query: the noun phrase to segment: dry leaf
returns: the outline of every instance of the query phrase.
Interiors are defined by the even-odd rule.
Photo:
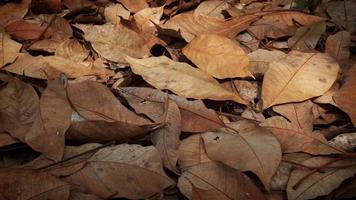
[[[356,86],[356,69],[355,67],[350,69],[346,76],[345,81],[342,85],[340,89],[334,93],[333,98],[336,103],[340,109],[347,113],[351,120],[354,126],[356,126],[356,92],[355,94]]]
[[[250,70],[254,76],[258,76],[259,77],[263,76],[268,69],[271,62],[281,60],[285,57],[286,57],[286,54],[281,51],[275,51],[277,50],[271,51],[263,49],[256,49],[258,50],[252,52],[248,54],[250,60],[251,66],[250,65]]]
[[[0,131],[0,148],[3,147],[7,146],[8,145],[14,144],[19,142],[19,141],[12,137],[8,134],[4,132],[5,133],[1,133]]]
[[[192,185],[200,189],[213,191],[224,197],[231,200],[261,200],[265,199],[262,193],[250,179],[246,175],[239,171],[228,167],[218,162],[210,162],[194,166],[186,170],[180,177],[178,183],[178,187],[183,194],[190,199],[192,198]]]
[[[145,8],[148,8],[149,6],[146,0],[117,0],[121,3],[131,12],[134,13],[136,13],[141,10]]]
[[[52,36],[55,30],[50,27],[49,28],[47,24],[43,24],[42,22],[33,20],[27,20],[17,19],[19,20],[14,20],[8,23],[5,28],[5,32],[15,38],[19,40],[31,40],[40,39],[40,37],[46,38],[46,39]]]
[[[112,24],[96,25],[92,25],[76,24],[75,26],[80,29],[84,32],[84,36],[87,41],[91,42],[94,50],[100,55],[106,59],[112,61],[120,63],[126,63],[124,58],[128,55],[132,57],[139,58],[148,57],[150,54],[150,46],[146,45],[146,41],[138,34],[132,30],[127,28],[122,25],[118,26]],[[97,36],[100,35],[100,37]]]
[[[340,84],[338,82],[334,82],[333,86],[326,92],[321,96],[318,97],[312,100],[314,101],[312,102],[324,104],[329,104],[333,105],[337,107],[337,106],[333,98],[333,96],[335,93],[335,92],[339,90],[340,86]]]
[[[287,118],[291,123],[291,124],[299,129],[303,130],[303,132],[312,132],[313,128],[313,122],[314,116],[312,112],[313,103],[310,100],[298,103],[281,104],[283,105],[281,105],[273,106],[273,110],[278,113]]]
[[[208,157],[204,146],[204,142],[201,134],[195,134],[181,141],[181,144],[179,148],[179,155],[178,162],[181,169],[186,169],[193,166],[208,162],[212,162],[211,161]]]
[[[162,123],[164,124],[163,127],[156,130],[151,133],[151,140],[154,145],[160,153],[164,166],[172,171],[176,171],[176,165],[178,158],[178,150],[180,143],[180,138],[179,138],[181,131],[181,118],[179,109],[177,104],[167,96],[166,104],[166,109],[164,118]]]
[[[279,116],[275,116],[267,119],[262,123],[260,125],[270,130],[276,137],[281,145],[282,151],[283,153],[304,152],[316,155],[337,154],[341,154],[345,153],[343,150],[333,146],[328,143],[324,137],[324,136],[318,133],[305,132],[292,124],[284,118]]]
[[[320,167],[328,163],[333,162],[327,168],[323,167],[323,172],[318,172],[317,170],[314,174],[309,174],[311,171],[305,168],[301,169],[295,169],[291,174],[288,182],[287,191],[288,199],[292,200],[296,200],[313,199],[319,196],[327,195],[328,194],[339,186],[344,180],[353,176],[356,172],[355,164],[355,160],[349,159],[342,159],[338,161],[337,158],[325,157],[313,157],[301,163],[306,166],[313,167]],[[297,184],[304,176],[308,176],[306,178],[297,185]]]
[[[169,98],[175,101],[180,109],[181,121],[181,130],[184,132],[201,132],[210,131],[214,129],[219,128],[224,124],[214,110],[206,108],[203,102],[199,100],[192,101],[180,96],[173,95],[169,95]],[[165,112],[165,99],[167,94],[161,91],[154,89],[149,88],[131,87],[126,87],[124,88],[119,88],[120,95],[124,96],[130,105],[130,106],[134,108],[137,113],[144,114],[154,121],[157,122],[161,122]]]
[[[9,63],[12,63],[17,57],[22,46],[23,45],[11,39],[10,36],[5,33],[1,31],[0,32],[0,68],[5,65]]]
[[[71,191],[69,198],[69,200],[103,200],[103,199],[91,194],[81,193],[82,192]]]
[[[249,59],[247,55],[239,45],[237,42],[226,37],[212,34],[203,34],[196,37],[182,50],[185,56],[186,56],[195,64],[201,69],[214,77],[221,79],[227,78],[244,77],[253,77],[249,69],[250,64]]]
[[[302,27],[298,28],[294,36],[288,39],[288,45],[290,49],[297,50],[301,51],[310,49],[314,49],[318,43],[322,34],[324,34],[326,30],[326,23],[324,22],[320,22],[308,27]]]
[[[281,159],[281,151],[279,142],[270,131],[264,128],[260,127],[254,123],[247,120],[241,120],[236,122],[227,124],[228,128],[222,128],[215,131],[206,133],[202,135],[207,153],[210,159],[222,162],[233,168],[243,171],[251,171],[256,174],[267,189],[269,189],[270,181],[278,166]]]
[[[28,50],[39,51],[44,51],[50,53],[54,53],[59,45],[62,43],[62,40],[54,39],[43,39],[45,40],[41,40],[34,42],[29,48],[28,46]]]
[[[198,5],[198,7],[194,10],[194,14],[196,15],[200,15],[212,18],[219,19],[225,19],[224,15],[223,15],[222,11],[226,10],[230,7],[228,3],[226,1],[216,0],[210,0],[208,1],[204,1]]]
[[[252,103],[254,103],[255,99],[259,97],[258,96],[260,92],[260,87],[258,82],[256,81],[236,80],[229,80],[231,81],[226,81],[221,84],[223,87],[230,91],[240,95],[242,98],[247,100]]]
[[[120,21],[120,17],[122,17],[124,19],[129,20],[130,16],[130,12],[124,8],[121,4],[113,4],[105,8],[104,15],[105,13],[105,19],[107,23],[111,23],[117,25],[119,25]]]
[[[338,61],[344,60],[349,58],[350,56],[350,52],[349,48],[351,40],[351,36],[349,32],[345,31],[341,31],[337,33],[328,37],[326,41],[325,48],[325,52],[329,54]]]
[[[303,101],[310,98],[321,95],[328,91],[335,81],[337,77],[339,69],[339,65],[331,57],[326,54],[318,53],[304,53],[296,51],[293,51],[288,54],[286,58],[281,61],[271,62],[268,70],[265,74],[262,87],[263,110],[271,106],[284,103]]]
[[[76,63],[68,59],[64,58],[60,56],[32,56],[28,54],[21,53],[18,58],[14,63],[3,68],[6,71],[30,77],[42,79],[46,79],[50,77],[56,77],[62,72],[70,78],[74,78],[91,75],[96,75],[102,77],[106,77],[111,73],[109,70],[103,69],[92,68],[79,63]]]
[[[345,0],[343,1],[334,1],[329,4],[328,3],[327,12],[331,18],[344,26],[350,33],[354,33],[356,30],[356,13],[354,12],[356,7],[356,2],[352,0]]]
[[[0,26],[5,26],[11,19],[20,18],[24,17],[26,14],[31,3],[31,0],[21,0],[21,2],[15,1],[8,2],[0,7]]]
[[[172,180],[164,173],[158,151],[153,146],[144,147],[137,145],[122,144],[117,146],[109,147],[100,150],[88,160],[88,164],[84,168],[70,176],[64,178],[65,181],[79,186],[80,190],[88,192],[102,198],[117,198],[122,197],[130,199],[145,199],[165,189],[173,184]]]
[[[20,169],[2,168],[0,171],[0,199],[11,199],[15,200],[20,199],[42,199],[61,200],[68,199],[70,191],[70,185],[51,175],[45,172],[41,172],[36,170],[26,169]]]
[[[162,7],[150,8],[145,8],[136,13],[133,17],[134,19],[135,24],[137,25],[141,33],[141,35],[148,34],[152,34],[156,31],[156,27],[155,24],[160,24],[160,20],[163,14],[163,5]]]
[[[60,56],[64,58],[68,59],[76,63],[80,63],[84,61],[88,56],[89,55],[89,51],[76,40],[72,39],[70,39],[63,41],[56,49],[55,54],[56,56]]]
[[[153,57],[145,59],[136,59],[129,57],[125,58],[130,64],[132,70],[135,73],[142,76],[147,82],[159,89],[168,89],[179,95],[189,98],[219,100],[231,100],[243,104],[247,104],[247,102],[238,95],[226,90],[214,79],[203,71],[196,69],[185,63],[175,62],[164,56],[159,57]]]

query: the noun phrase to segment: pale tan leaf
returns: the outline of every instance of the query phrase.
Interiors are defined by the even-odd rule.
[[[88,160],[88,164],[82,169],[76,173],[64,178],[65,181],[71,183],[79,185],[82,190],[98,196],[102,198],[117,198],[122,197],[130,199],[146,199],[172,185],[173,181],[167,176],[163,170],[159,153],[153,146],[143,147],[139,145],[133,145],[123,144],[115,146],[103,148],[96,153]]]
[[[155,24],[160,24],[160,20],[163,14],[163,6],[159,7],[153,8],[145,8],[136,13],[133,17],[135,21],[135,23],[139,28],[143,35],[144,34],[152,34],[156,31],[156,27]]]
[[[327,195],[328,194],[339,186],[344,180],[353,176],[356,172],[355,164],[355,160],[349,159],[344,159],[338,160],[334,158],[330,157],[313,157],[301,163],[306,166],[313,167],[320,167],[328,163],[333,163],[329,164],[328,168],[323,168],[323,172],[316,172],[309,175],[310,172],[311,171],[305,168],[301,169],[296,169],[292,172],[288,182],[287,191],[288,199],[293,200],[300,200],[313,199],[319,196]],[[298,184],[297,184],[304,176],[308,176]]]
[[[350,52],[349,48],[351,40],[351,35],[349,32],[345,31],[341,31],[337,33],[328,37],[326,41],[325,48],[325,52],[328,53],[334,58],[339,61],[347,59],[350,57]]]
[[[296,127],[303,130],[303,132],[312,132],[313,128],[313,121],[314,117],[312,111],[313,103],[308,100],[303,102],[297,103],[291,103],[274,106],[273,105],[273,110],[278,113],[285,117]]]
[[[58,56],[32,56],[28,54],[21,53],[18,58],[14,63],[3,68],[6,71],[30,77],[42,79],[47,79],[49,74],[50,77],[56,77],[62,72],[70,78],[75,78],[83,76],[96,75],[102,77],[107,77],[111,72],[106,69],[102,69],[92,68],[79,63],[76,63],[68,59]]]
[[[335,93],[335,92],[339,90],[340,86],[341,85],[337,82],[334,82],[333,86],[326,92],[323,95],[316,98],[312,100],[313,102],[323,104],[329,104],[333,105],[337,107],[337,106],[333,98],[333,96]]]
[[[183,97],[170,94],[168,97],[176,102],[180,110],[181,120],[181,127],[182,131],[187,132],[201,132],[210,131],[214,129],[222,127],[223,123],[219,117],[214,110],[206,108],[206,107],[202,101],[198,100],[191,101]],[[165,112],[166,93],[162,92],[162,91],[150,88],[132,87],[126,87],[122,88],[118,88],[119,93],[127,100],[131,107],[138,113],[147,115],[151,119],[156,122],[161,122]]]
[[[182,140],[181,144],[179,148],[179,156],[178,161],[180,168],[184,169],[197,165],[208,162],[212,162],[211,161],[208,157],[204,146],[204,142],[201,134],[195,134],[191,136],[183,140]]]
[[[153,57],[145,59],[136,59],[129,57],[126,58],[130,65],[134,73],[140,75],[149,83],[159,89],[168,89],[181,96],[189,98],[219,100],[231,100],[243,104],[247,104],[247,102],[238,95],[224,89],[216,80],[206,73],[187,64],[173,61],[164,56],[159,57]]]
[[[56,49],[55,54],[56,56],[60,56],[64,58],[68,59],[76,63],[80,63],[84,61],[88,56],[89,55],[89,51],[75,39],[70,39],[63,41]]]
[[[316,23],[311,26],[302,27],[298,28],[294,36],[288,39],[288,45],[290,49],[303,51],[306,50],[310,49],[314,49],[316,45],[317,45],[322,34],[324,34],[326,30],[326,26],[325,22],[318,22],[320,23]]]
[[[286,58],[280,61],[272,62],[268,70],[265,74],[262,87],[263,110],[271,106],[284,103],[303,101],[307,99],[321,95],[328,91],[335,81],[337,77],[339,69],[339,65],[328,54],[316,53],[304,53],[296,51],[293,51],[288,54]]]
[[[340,109],[347,113],[351,120],[354,126],[356,126],[356,75],[356,68],[354,67],[349,70],[346,76],[345,81],[342,85],[340,89],[334,93],[333,98]]]
[[[91,43],[95,51],[100,55],[106,59],[112,61],[120,63],[126,63],[125,59],[124,59],[126,55],[137,58],[149,57],[150,53],[150,46],[147,45],[145,40],[141,36],[135,32],[123,26],[124,25],[117,26],[113,24],[96,25],[92,25],[76,24],[75,26],[80,29],[84,32],[84,38]],[[100,35],[100,37],[97,36]]]
[[[122,17],[124,19],[129,20],[130,16],[130,12],[124,8],[121,4],[113,4],[105,8],[104,15],[105,15],[105,19],[107,23],[111,23],[117,25],[118,25],[120,21],[120,17]]]
[[[7,4],[1,6],[0,9],[0,26],[5,26],[7,22],[11,20],[11,19],[20,18],[24,17],[26,14],[31,3],[31,0],[22,0],[21,2],[15,1],[8,2]]]
[[[0,68],[5,65],[9,63],[11,63],[18,57],[20,49],[21,49],[22,46],[23,45],[11,39],[10,36],[5,33],[1,31],[0,32]]]
[[[318,133],[304,132],[300,129],[292,124],[284,118],[279,116],[275,116],[267,119],[262,123],[260,125],[270,130],[276,137],[281,145],[282,151],[283,153],[304,152],[316,155],[337,154],[342,154],[346,152],[338,147],[335,147],[329,144],[324,137],[324,136]]]
[[[239,94],[243,99],[247,100],[252,103],[254,103],[254,100],[258,97],[260,89],[259,83],[256,81],[236,80],[231,80],[229,81],[225,81],[221,83],[222,86],[228,90],[235,93]]]
[[[192,198],[192,185],[198,188],[205,190],[209,190],[215,192],[219,194],[219,196],[224,196],[224,199],[235,200],[261,200],[265,199],[262,193],[256,185],[250,180],[248,176],[239,171],[226,166],[221,163],[217,162],[210,162],[194,166],[186,170],[180,177],[178,181],[178,187],[183,194],[190,199]]]
[[[196,37],[182,50],[185,56],[186,56],[195,64],[201,69],[214,77],[221,79],[227,78],[244,77],[252,76],[249,70],[250,61],[247,55],[239,45],[237,42],[226,37],[212,34],[203,34]]]
[[[272,133],[268,130],[259,126],[252,122],[247,120],[241,120],[239,121],[227,124],[228,128],[222,128],[212,132],[207,132],[202,135],[207,153],[210,159],[222,162],[233,168],[243,171],[251,171],[256,174],[267,189],[269,189],[271,179],[276,170],[279,165],[281,158],[281,150],[279,142]]]
[[[156,130],[151,133],[151,140],[154,145],[160,153],[164,166],[172,171],[176,172],[176,164],[178,159],[178,155],[179,151],[178,150],[180,143],[180,139],[179,137],[181,133],[181,118],[179,109],[177,104],[167,96],[165,97],[168,98],[166,101],[167,106],[166,107],[165,116],[162,123],[164,124],[164,126]]]
[[[145,8],[148,8],[149,6],[146,0],[117,0],[121,3],[131,12],[134,13],[136,13],[141,10]]]
[[[37,41],[32,44],[28,49],[29,50],[40,51],[44,51],[50,53],[54,53],[59,45],[62,43],[62,40],[54,39],[49,38],[51,39],[46,39]]]
[[[35,170],[27,169],[20,169],[2,168],[0,171],[0,199],[11,199],[15,200],[34,199],[42,199],[61,200],[68,199],[70,191],[70,185],[60,180],[60,179],[49,174],[48,173]]]
[[[225,18],[222,12],[230,7],[228,3],[226,1],[218,0],[208,0],[210,1],[205,1],[201,2],[198,6],[194,11],[195,16],[196,15],[200,15],[212,18],[219,19],[225,19]]]
[[[268,69],[271,62],[280,60],[287,56],[286,55],[286,54],[281,51],[276,51],[278,50],[271,51],[263,49],[256,49],[258,50],[252,52],[248,54],[250,60],[251,66],[250,65],[250,70],[254,76],[259,76],[257,77],[263,76]]]

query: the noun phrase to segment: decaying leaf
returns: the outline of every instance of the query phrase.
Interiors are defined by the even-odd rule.
[[[18,20],[14,20],[8,23],[5,28],[5,32],[10,35],[19,40],[27,40],[42,39],[39,37],[47,38],[51,37],[53,34],[55,30],[50,27],[49,28],[47,24],[44,24],[40,21],[28,20],[24,20],[20,19]]]
[[[281,60],[285,57],[286,57],[286,54],[281,51],[275,51],[277,50],[271,51],[270,51],[263,49],[256,49],[258,50],[252,52],[248,54],[250,61],[251,64],[250,69],[251,73],[255,76],[257,76],[259,77],[265,74],[265,73],[268,69],[271,62]]]
[[[263,110],[271,106],[284,103],[303,101],[310,98],[321,95],[328,91],[335,81],[339,70],[339,65],[328,54],[316,53],[304,53],[296,51],[293,51],[288,54],[286,58],[280,61],[271,62],[269,68],[265,75],[263,81],[262,90]]]
[[[84,168],[68,177],[64,178],[65,181],[79,186],[80,190],[92,193],[102,198],[123,197],[131,199],[142,199],[147,198],[159,192],[173,184],[172,180],[164,173],[161,163],[161,159],[157,150],[153,146],[144,147],[137,145],[122,144],[116,146],[104,148],[100,150],[88,160],[88,164]]]
[[[334,1],[329,4],[327,8],[327,12],[331,17],[333,19],[337,21],[347,28],[348,31],[352,33],[356,31],[356,14],[354,11],[356,7],[356,3],[352,0],[345,0],[343,1]]]
[[[2,5],[0,8],[0,26],[5,26],[7,22],[8,22],[12,19],[19,18],[21,18],[25,16],[27,12],[31,2],[31,0],[23,0],[19,2],[17,1],[12,1],[6,4],[7,5]]]
[[[253,76],[249,70],[249,64],[250,66],[249,58],[237,42],[226,37],[212,34],[203,34],[196,37],[182,50],[185,55],[194,63],[201,69],[214,77],[221,79],[227,78],[244,77]]]
[[[145,59],[136,59],[129,57],[125,58],[129,63],[134,73],[141,75],[147,82],[159,89],[168,89],[179,95],[189,98],[219,100],[231,100],[243,104],[248,104],[239,95],[226,90],[220,86],[218,82],[206,73],[198,69],[196,69],[185,63],[175,62],[164,56],[159,57],[153,57]]]
[[[179,148],[179,156],[178,160],[179,166],[183,169],[184,169],[197,165],[208,162],[212,162],[211,161],[208,157],[204,146],[204,142],[201,134],[195,134],[181,141],[181,144]]]
[[[261,192],[247,176],[239,171],[228,167],[218,162],[209,162],[203,164],[197,165],[190,168],[185,171],[184,172],[179,179],[178,184],[179,189],[184,195],[190,199],[192,198],[192,186],[205,190],[209,190],[215,192],[224,197],[224,199],[237,200],[249,199],[252,200],[261,200],[266,199]]]
[[[252,122],[245,120],[241,120],[237,122],[227,124],[227,126],[232,128],[223,128],[213,132],[209,132],[202,135],[207,153],[210,159],[222,162],[233,168],[243,171],[251,171],[256,174],[268,190],[271,179],[277,168],[281,159],[281,152],[280,145],[274,135],[266,129],[258,126]]]
[[[135,13],[145,8],[148,8],[149,7],[147,1],[145,0],[117,0],[121,3],[131,12]]]
[[[326,29],[326,23],[324,22],[320,22],[308,27],[302,27],[298,28],[294,36],[288,39],[288,45],[290,49],[302,51],[310,49],[314,49],[316,45],[317,45],[322,34],[324,34]]]
[[[122,17],[124,19],[128,20],[130,16],[130,12],[124,8],[121,4],[113,4],[105,8],[105,13],[104,11],[106,22],[111,23],[117,25],[120,23],[120,17]]]
[[[5,33],[0,31],[0,68],[5,65],[9,63],[12,63],[17,57],[22,46],[23,45],[11,39],[10,36]]]
[[[214,110],[206,108],[202,101],[198,100],[191,101],[186,99],[186,98],[174,95],[168,95],[170,99],[174,100],[177,104],[180,110],[181,120],[181,130],[184,132],[199,132],[210,131],[214,129],[219,128],[224,124]],[[155,89],[138,87],[125,87],[118,89],[121,95],[125,97],[129,104],[134,108],[137,113],[141,113],[147,115],[151,119],[156,122],[161,122],[165,112],[165,102],[167,94],[161,91]]]
[[[226,1],[216,0],[211,0],[209,1],[204,1],[200,3],[198,7],[194,10],[194,14],[196,15],[200,15],[212,18],[219,19],[225,19],[225,18],[222,12],[230,7],[228,3]]]
[[[88,56],[89,53],[87,49],[83,46],[76,40],[70,39],[63,41],[62,43],[57,46],[55,53],[56,56],[60,56],[70,60],[76,63],[80,63],[84,61]]]
[[[350,55],[350,51],[349,49],[351,37],[350,33],[346,31],[341,31],[337,33],[328,37],[326,41],[325,48],[325,52],[329,54],[334,58],[339,61],[343,60],[348,59]]]

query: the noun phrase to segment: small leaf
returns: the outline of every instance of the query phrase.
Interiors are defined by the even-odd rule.
[[[349,32],[345,31],[341,31],[337,33],[328,37],[326,41],[325,48],[325,52],[329,54],[338,61],[344,60],[349,58],[350,56],[350,50],[349,50],[351,39],[351,35]]]
[[[208,162],[212,162],[211,161],[208,157],[204,146],[204,142],[201,134],[195,134],[191,136],[183,140],[182,140],[181,144],[179,148],[179,156],[178,160],[180,168],[185,169],[190,167],[193,166]]]
[[[5,65],[9,63],[11,63],[18,57],[20,49],[21,49],[22,46],[23,45],[11,39],[10,36],[5,33],[0,31],[0,68]]]

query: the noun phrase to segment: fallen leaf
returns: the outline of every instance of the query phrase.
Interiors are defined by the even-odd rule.
[[[82,192],[71,191],[69,198],[69,200],[103,200],[103,199],[91,194],[81,193]]]
[[[201,132],[210,131],[214,129],[219,128],[224,124],[214,110],[206,108],[203,102],[199,100],[188,100],[183,97],[169,94],[169,97],[176,102],[180,110],[181,120],[181,130],[184,132]],[[156,122],[160,122],[164,116],[165,108],[164,104],[165,102],[165,98],[167,94],[161,91],[154,89],[149,88],[131,87],[125,87],[123,88],[118,88],[119,93],[127,100],[130,105],[137,113],[141,113],[147,115],[151,119]]]
[[[332,19],[335,20],[340,23],[351,33],[355,32],[356,30],[356,14],[354,11],[356,7],[356,3],[352,0],[347,0],[343,1],[334,1],[329,4],[328,3],[327,12]]]
[[[331,57],[326,54],[318,53],[304,53],[296,51],[291,51],[283,61],[277,61],[270,63],[270,67],[266,73],[263,80],[262,90],[263,110],[271,106],[284,103],[303,101],[307,99],[321,95],[328,91],[335,81],[337,77],[339,69],[339,65]]]
[[[224,1],[218,0],[212,0],[208,1],[202,1],[194,11],[195,16],[196,15],[200,15],[216,19],[225,19],[225,18],[222,12],[230,7],[228,3]]]
[[[256,174],[267,189],[269,189],[270,181],[278,166],[281,159],[281,151],[279,142],[270,131],[264,128],[260,127],[254,123],[247,120],[241,120],[236,122],[227,124],[228,128],[222,128],[212,132],[207,132],[202,135],[208,157],[213,160],[219,161],[233,168],[243,171],[251,171]]]
[[[25,140],[27,144],[37,151],[42,153],[49,158],[57,161],[62,159],[64,150],[65,142],[65,134],[70,125],[72,109],[67,99],[66,91],[63,82],[60,78],[52,81],[48,81],[47,87],[42,94],[39,104],[39,110],[36,114],[35,121],[29,131],[26,135]]]
[[[293,126],[297,127],[305,132],[312,132],[313,128],[313,122],[314,116],[312,112],[313,103],[308,100],[303,102],[297,103],[291,103],[274,106],[273,105],[273,110],[278,113],[285,117],[290,121]]]
[[[2,168],[0,171],[0,199],[46,199],[61,200],[68,199],[70,191],[70,185],[51,175],[45,172],[41,172],[36,170],[26,169]]]
[[[11,39],[10,36],[5,33],[1,31],[0,32],[0,68],[5,65],[9,63],[12,63],[17,57],[22,46],[23,45]]]
[[[28,50],[38,51],[42,51],[50,53],[54,53],[55,52],[57,48],[62,42],[61,40],[53,39],[43,39],[45,40],[41,40],[34,42],[30,47],[29,45]]]
[[[149,6],[146,0],[117,0],[121,3],[131,12],[134,13],[136,13],[141,10],[145,8],[148,8]]]
[[[276,137],[281,145],[282,151],[283,153],[304,152],[309,153],[315,155],[340,154],[346,153],[343,150],[333,146],[328,143],[324,137],[324,136],[318,133],[305,132],[292,124],[284,118],[279,116],[275,116],[267,119],[262,123],[260,125],[270,130]]]
[[[124,19],[129,20],[130,14],[130,12],[124,8],[121,4],[113,4],[105,8],[104,15],[105,13],[105,19],[107,23],[111,23],[117,25],[119,25],[120,21],[120,17],[122,17]]]
[[[55,54],[56,56],[60,56],[64,58],[68,59],[76,63],[80,63],[84,61],[88,56],[89,55],[89,51],[82,45],[76,40],[72,39],[70,39],[63,41],[56,49]]]
[[[14,144],[19,142],[19,141],[12,137],[8,134],[4,132],[5,133],[1,133],[0,131],[0,148],[3,147],[7,146],[8,145]]]
[[[329,54],[338,61],[344,60],[349,58],[350,56],[350,51],[349,49],[351,40],[351,36],[349,32],[345,31],[341,31],[337,33],[328,37],[326,41],[325,48],[325,52]]]
[[[226,89],[230,91],[240,95],[243,99],[247,100],[252,103],[254,103],[255,99],[257,99],[260,92],[260,87],[258,82],[256,81],[236,80],[229,80],[231,81],[226,81],[221,83],[222,86]]]
[[[281,60],[286,57],[286,54],[281,51],[274,50],[272,51],[267,50],[263,49],[257,49],[257,50],[250,53],[248,55],[251,64],[250,69],[251,73],[255,76],[259,77],[263,76],[268,69],[271,62]]]
[[[172,171],[176,171],[176,165],[178,158],[178,150],[180,143],[180,139],[179,137],[181,133],[181,118],[179,109],[177,104],[173,100],[169,99],[168,94],[166,98],[167,98],[165,116],[162,123],[164,124],[162,127],[156,130],[151,133],[151,140],[154,145],[160,153],[164,166]]]
[[[307,168],[293,170],[291,174],[288,182],[287,191],[288,199],[292,200],[311,199],[328,194],[339,186],[344,180],[353,176],[356,172],[355,164],[355,160],[349,159],[342,159],[338,161],[337,158],[325,157],[313,157],[301,163],[306,166],[313,167],[320,167],[328,163],[333,162],[327,167],[322,168],[323,172],[316,171],[315,173],[309,174],[311,170],[305,169]],[[306,176],[308,177],[301,181],[301,179]]]
[[[46,38],[46,39],[52,36],[54,32],[54,30],[46,24],[41,23],[40,21],[31,20],[27,20],[17,19],[19,20],[14,20],[8,23],[7,24],[5,28],[5,32],[15,38],[19,40],[31,40],[40,39],[40,37]]]
[[[23,0],[20,2],[15,1],[8,2],[0,7],[0,26],[5,26],[7,22],[8,22],[12,19],[19,18],[21,18],[25,16],[31,3],[31,0]]]
[[[323,104],[329,104],[333,105],[337,107],[337,106],[333,98],[333,96],[335,93],[335,92],[339,90],[340,86],[341,85],[337,82],[334,82],[333,86],[326,92],[321,96],[317,97],[318,98],[313,99],[313,102]]]
[[[249,59],[247,55],[239,45],[237,42],[226,37],[212,34],[203,34],[194,38],[182,51],[189,59],[201,69],[214,77],[221,79],[227,78],[244,77],[253,77],[249,69],[250,64]]]
[[[239,17],[235,17],[228,20],[215,19],[200,15],[196,15],[192,13],[182,13],[170,19],[167,23],[162,26],[162,28],[167,29],[179,31],[185,41],[189,42],[197,36],[203,34],[215,34],[228,37],[228,38],[232,38],[249,27],[250,23],[251,23],[258,18],[258,16],[250,15]]]
[[[6,71],[21,75],[25,75],[29,77],[37,78],[42,79],[47,79],[48,75],[56,77],[62,72],[70,78],[74,78],[91,75],[95,75],[105,77],[112,73],[106,69],[102,69],[92,68],[79,63],[76,63],[68,59],[64,58],[60,56],[32,56],[28,54],[21,53],[15,62],[3,68]]]
[[[133,17],[134,19],[135,24],[137,25],[141,33],[141,35],[147,34],[151,34],[155,33],[156,29],[155,23],[156,24],[160,24],[160,20],[163,14],[163,6],[159,7],[151,8],[145,8],[136,13]]]
[[[193,188],[192,186],[205,190],[208,190],[219,194],[219,196],[224,196],[224,199],[237,200],[247,199],[260,200],[265,199],[262,193],[250,179],[246,175],[239,171],[228,167],[218,162],[210,162],[194,166],[186,170],[181,176],[178,181],[178,187],[183,194],[190,199],[192,198],[192,192]]]
[[[346,81],[342,84],[340,89],[334,93],[333,98],[336,103],[340,109],[347,113],[351,120],[354,126],[356,126],[356,95],[355,91],[356,85],[356,68],[351,68],[347,74],[345,80]]]
[[[242,114],[241,112],[241,117],[242,117],[246,119],[250,119],[258,122],[263,122],[265,119],[264,115],[261,113],[255,112],[254,110],[250,109],[245,109],[245,110]]]
[[[39,15],[38,18],[41,22],[42,23],[47,24],[49,27],[50,28],[54,30],[54,32],[51,38],[52,39],[63,40],[68,39],[73,37],[73,31],[71,26],[68,21],[64,19],[64,18],[57,15],[47,15],[41,14],[43,15]],[[83,3],[84,0],[82,0]]]
[[[157,150],[151,146],[143,147],[139,145],[134,145],[123,144],[104,148],[100,150],[88,160],[88,164],[82,169],[76,173],[64,178],[64,181],[80,186],[81,190],[88,192],[102,198],[117,198],[122,197],[130,199],[145,199],[165,189],[173,184],[172,180],[167,176],[163,170],[160,156]]]
[[[129,57],[125,58],[130,64],[131,68],[135,74],[141,75],[147,82],[159,89],[168,89],[179,95],[189,98],[219,100],[231,100],[243,104],[247,104],[247,102],[238,95],[226,90],[214,79],[203,71],[196,69],[185,63],[175,62],[164,56],[154,57],[144,59],[136,59]]]
[[[75,26],[80,29],[84,32],[84,38],[92,44],[93,48],[98,54],[102,56],[106,59],[112,61],[120,63],[126,63],[125,59],[124,59],[127,55],[132,57],[139,58],[148,57],[150,54],[150,46],[146,45],[146,41],[138,34],[132,30],[127,28],[122,25],[118,26],[112,24],[96,25],[92,25],[76,24]],[[100,35],[100,37],[97,36]]]
[[[181,141],[181,145],[179,147],[179,155],[178,162],[181,169],[186,169],[193,166],[212,161],[208,157],[204,146],[204,142],[202,136],[202,134],[195,134]]]
[[[324,22],[319,22],[310,26],[298,28],[294,36],[288,39],[288,45],[290,49],[297,50],[301,51],[310,49],[314,49],[318,43],[322,34],[324,34],[326,30],[326,23]]]

